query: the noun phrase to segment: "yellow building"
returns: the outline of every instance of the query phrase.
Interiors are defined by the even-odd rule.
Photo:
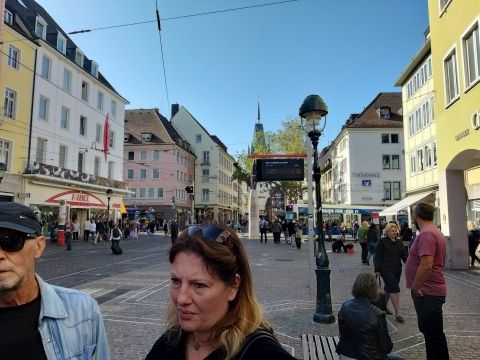
[[[2,42],[0,46],[0,90],[3,98],[0,118],[0,201],[22,201],[22,174],[25,168],[27,155],[31,113],[32,96],[34,76],[32,71],[35,67],[35,61],[37,45],[31,40],[31,36],[24,32],[25,28],[8,6],[3,10],[4,18],[1,30]]]
[[[480,209],[480,185],[478,173],[480,162],[480,40],[479,32],[480,20],[480,1],[440,0],[429,0],[429,15],[432,55],[432,60],[435,88],[435,104],[434,108],[437,132],[439,192],[440,225],[443,232],[447,237],[448,267],[460,269],[468,267],[468,248],[466,222],[468,217],[478,217]]]

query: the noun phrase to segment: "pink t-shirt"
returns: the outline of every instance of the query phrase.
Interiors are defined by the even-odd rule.
[[[422,257],[425,256],[434,256],[432,272],[420,289],[424,294],[436,296],[446,296],[447,291],[444,273],[446,252],[444,235],[433,225],[428,225],[422,229],[420,233],[415,240],[410,250],[408,258],[405,267],[405,272],[407,288],[411,288]]]

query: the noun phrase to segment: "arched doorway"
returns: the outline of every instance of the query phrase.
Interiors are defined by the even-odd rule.
[[[439,198],[440,220],[441,229],[447,240],[447,268],[454,269],[467,269],[469,264],[469,259],[467,233],[466,223],[471,213],[468,209],[476,198],[480,199],[480,149],[466,149],[458,154],[450,161],[445,170],[439,170]]]

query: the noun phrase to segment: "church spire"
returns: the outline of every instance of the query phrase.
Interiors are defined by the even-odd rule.
[[[260,122],[260,106],[258,101],[257,106],[257,120],[259,124]]]

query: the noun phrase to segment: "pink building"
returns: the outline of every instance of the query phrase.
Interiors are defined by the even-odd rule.
[[[171,125],[169,121],[159,113],[158,109],[137,109],[125,111],[124,152],[124,180],[129,183],[131,194],[125,201],[127,211],[132,208],[143,210],[154,209],[157,219],[171,220],[176,219],[182,227],[191,221],[192,200],[184,188],[193,184],[194,174],[195,155],[189,143],[185,141]]]

